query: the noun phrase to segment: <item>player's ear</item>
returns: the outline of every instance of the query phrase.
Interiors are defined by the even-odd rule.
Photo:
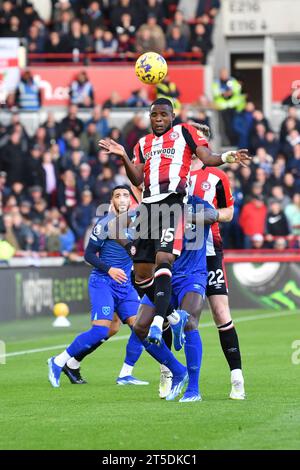
[[[172,116],[172,121],[174,121],[176,117],[176,115],[173,111]]]

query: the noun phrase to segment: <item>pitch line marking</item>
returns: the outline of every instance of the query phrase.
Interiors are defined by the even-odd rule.
[[[254,315],[250,316],[233,319],[233,322],[236,323],[248,321],[252,321],[262,319],[284,317],[295,315],[300,313],[296,312],[290,312],[285,314],[279,313]],[[21,351],[8,353],[5,356],[6,358],[19,356],[27,354],[32,354],[36,353],[45,352],[57,349],[65,349],[69,344],[62,344],[64,345],[59,345],[48,347]],[[124,340],[129,338],[129,335],[117,336],[109,340],[110,342],[115,341],[119,341]],[[208,322],[206,323],[200,324],[200,329],[215,326],[214,322]]]

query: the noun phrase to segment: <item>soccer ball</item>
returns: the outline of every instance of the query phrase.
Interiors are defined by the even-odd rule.
[[[165,77],[167,75],[168,67],[166,60],[160,55],[154,52],[146,52],[137,59],[135,66],[135,72],[140,81],[146,84],[156,84],[161,82]]]
[[[67,304],[63,303],[58,303],[54,305],[53,310],[53,314],[57,317],[66,317],[69,313],[69,308]]]

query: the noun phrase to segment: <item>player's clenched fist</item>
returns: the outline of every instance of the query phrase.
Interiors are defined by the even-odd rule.
[[[127,281],[128,279],[125,273],[122,269],[112,267],[112,268],[109,269],[108,273],[112,279],[121,284]]]

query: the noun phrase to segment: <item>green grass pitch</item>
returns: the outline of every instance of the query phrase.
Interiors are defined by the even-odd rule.
[[[233,401],[228,398],[230,388],[229,371],[221,350],[216,329],[210,324],[211,320],[209,313],[203,314],[201,331],[204,348],[201,382],[202,402],[190,403],[166,402],[158,398],[159,366],[144,352],[135,370],[135,376],[150,381],[150,385],[141,387],[128,386],[122,387],[114,384],[123,360],[128,329],[123,327],[116,338],[100,347],[96,352],[85,360],[82,371],[89,384],[81,386],[71,385],[66,377],[62,377],[60,389],[53,389],[48,382],[46,360],[61,349],[7,356],[6,364],[0,365],[0,401],[1,405],[0,449],[144,449],[148,450],[223,449],[300,449],[300,412],[299,399],[300,365],[292,364],[293,342],[300,339],[299,312],[277,314],[259,311],[234,312],[242,353],[247,397],[246,401]],[[52,317],[40,318],[0,325],[0,339],[6,342],[7,354],[68,344],[78,332],[89,328],[88,315],[71,317],[72,327],[67,329],[56,329],[51,326]],[[179,352],[179,358],[183,360],[183,353]]]

